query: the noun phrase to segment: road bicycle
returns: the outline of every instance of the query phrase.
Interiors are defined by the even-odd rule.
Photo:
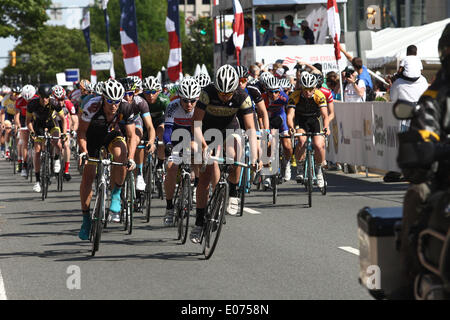
[[[209,259],[212,255],[217,245],[223,224],[225,224],[225,213],[228,201],[229,193],[229,185],[227,179],[229,174],[228,171],[231,166],[239,166],[243,168],[248,168],[248,165],[244,163],[238,162],[231,158],[226,159],[212,156],[208,158],[213,161],[217,161],[219,163],[220,171],[220,177],[218,182],[213,191],[211,196],[208,201],[205,214],[205,221],[204,221],[200,243],[203,245],[203,252],[205,259]]]
[[[133,221],[134,203],[136,198],[136,194],[134,174],[132,171],[128,171],[125,180],[121,194],[122,205],[121,216],[121,221],[124,225],[124,230],[130,235],[132,232],[133,225]]]
[[[95,200],[94,207],[91,214],[91,219],[90,240],[92,243],[91,255],[94,256],[99,249],[102,231],[104,227],[106,227],[108,216],[108,212],[109,210],[107,205],[108,201],[110,175],[109,174],[110,170],[109,169],[111,165],[122,166],[126,166],[127,164],[112,161],[110,158],[103,158],[104,152],[100,152],[100,156],[99,159],[84,157],[82,162],[86,161],[97,164],[97,171],[99,178]]]
[[[41,161],[40,177],[41,183],[41,192],[42,196],[41,197],[43,201],[47,198],[48,194],[48,188],[51,183],[51,177],[53,174],[53,161],[51,140],[58,140],[62,138],[58,137],[54,137],[47,132],[46,131],[43,136],[36,136],[37,139],[44,139],[44,145],[41,151],[40,157]]]
[[[312,205],[312,197],[313,185],[317,183],[317,179],[315,169],[314,150],[312,140],[312,136],[324,136],[325,139],[327,139],[327,133],[314,133],[308,132],[306,133],[297,133],[293,135],[293,139],[296,137],[307,136],[306,145],[306,155],[304,167],[303,183],[308,193],[308,206],[311,207]],[[323,167],[321,168],[324,181],[324,186],[320,188],[321,193],[326,196],[327,184],[325,169]],[[303,181],[299,181],[300,183]]]
[[[244,133],[244,163],[247,164],[247,167],[240,170],[240,173],[238,187],[238,192],[240,200],[240,207],[238,213],[239,216],[242,216],[243,214],[245,202],[245,195],[250,192],[251,184],[251,180],[250,157],[250,150],[249,137]]]

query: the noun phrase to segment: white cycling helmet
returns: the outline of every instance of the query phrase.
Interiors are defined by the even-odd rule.
[[[266,72],[261,73],[259,77],[259,81],[264,85],[265,82],[267,78],[273,76],[273,74],[269,72],[266,71]]]
[[[5,85],[3,85],[2,88],[2,90],[1,90],[3,94],[7,94],[11,93],[11,88]]]
[[[104,84],[103,96],[108,99],[116,101],[117,100],[122,100],[125,94],[125,90],[121,83],[116,80],[112,79],[107,80]]]
[[[269,90],[275,90],[280,89],[280,86],[279,81],[276,77],[272,75],[272,76],[265,78],[265,80],[263,84],[266,89]]]
[[[178,94],[181,98],[192,99],[196,99],[200,96],[201,88],[200,84],[199,84],[195,78],[191,77],[185,77],[181,82],[178,89]]]
[[[132,76],[132,78],[136,87],[136,90],[142,90],[142,81],[140,77],[138,76]]]
[[[301,85],[305,88],[315,88],[317,85],[317,78],[312,74],[308,72],[303,72],[301,75],[300,79]]]
[[[162,89],[161,83],[160,82],[157,78],[153,76],[148,76],[150,77],[145,78],[143,82],[143,89],[146,90],[152,90],[161,91]]]
[[[59,85],[55,85],[52,89],[52,94],[55,98],[60,99],[64,98],[66,95],[66,93],[63,87]]]
[[[28,101],[31,100],[36,93],[36,91],[35,87],[29,84],[23,87],[21,94],[24,99]]]
[[[207,86],[211,83],[211,79],[208,74],[203,73],[201,73],[194,77],[202,88],[206,87]]]
[[[237,73],[234,67],[228,64],[226,64],[219,68],[216,73],[215,80],[215,86],[218,91],[224,93],[229,93],[233,92],[238,88],[239,84],[239,78]]]
[[[100,81],[96,83],[95,88],[95,92],[97,95],[101,95],[103,94],[104,86],[104,82],[102,81]]]
[[[280,80],[280,87],[285,90],[288,89],[292,89],[292,84],[289,79],[285,78],[284,78]]]

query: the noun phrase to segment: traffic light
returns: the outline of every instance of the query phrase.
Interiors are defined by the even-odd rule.
[[[381,12],[380,7],[375,5],[372,5],[367,8],[367,27],[370,29],[377,29],[381,28]]]
[[[11,57],[11,66],[14,67],[16,66],[16,53],[15,51],[11,51],[10,53]]]

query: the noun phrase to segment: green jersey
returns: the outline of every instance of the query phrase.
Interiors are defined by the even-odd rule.
[[[152,119],[156,119],[164,117],[165,112],[168,105],[169,105],[170,101],[168,97],[161,93],[160,93],[157,98],[155,103],[153,104],[148,103],[149,109]],[[145,98],[143,94],[142,93],[142,97],[145,101]]]

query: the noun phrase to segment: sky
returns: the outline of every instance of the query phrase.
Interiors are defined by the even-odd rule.
[[[80,28],[80,22],[82,18],[82,9],[70,9],[62,10],[62,17],[61,21],[49,20],[46,24],[53,25],[65,25],[69,28]],[[7,57],[16,44],[13,37],[7,38],[0,38],[0,57]],[[70,7],[85,6],[93,2],[93,0],[53,0],[54,5],[55,4],[59,3],[61,7]],[[0,59],[0,71],[9,63],[9,59]]]

